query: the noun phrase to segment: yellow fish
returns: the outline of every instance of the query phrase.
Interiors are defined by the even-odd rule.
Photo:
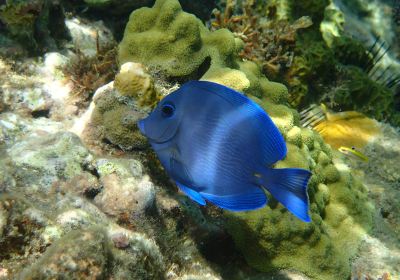
[[[368,162],[368,157],[361,152],[357,150],[354,146],[350,148],[351,147],[342,146],[338,148],[339,151],[344,154],[350,157],[355,158],[361,160],[365,162]]]
[[[319,105],[314,104],[301,112],[300,113],[302,127],[310,127],[320,133],[324,140],[334,148],[338,149],[341,147],[355,147],[362,148],[376,136],[380,134],[381,130],[377,122],[356,111],[334,112],[329,111],[327,107],[323,104]]]

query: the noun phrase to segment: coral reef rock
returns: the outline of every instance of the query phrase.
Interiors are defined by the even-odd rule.
[[[341,100],[360,100],[359,108],[372,115],[385,119],[388,115],[383,112],[393,104],[388,98],[378,103],[387,92],[379,91],[366,98],[363,89],[374,83],[361,68],[372,59],[363,46],[342,36],[343,18],[344,6],[333,7],[328,0],[300,1],[250,1],[277,21],[292,22],[303,16],[310,16],[314,24],[298,33],[290,49],[295,55],[285,81],[291,90],[262,71],[261,65],[241,58],[240,53],[251,47],[227,29],[211,31],[195,16],[184,11],[186,3],[202,6],[206,10],[213,1],[204,2],[171,0],[143,1],[100,0],[70,1],[18,0],[0,4],[0,25],[6,32],[0,35],[0,52],[23,56],[14,61],[9,57],[0,60],[0,279],[215,279],[306,279],[329,280],[388,276],[398,279],[399,248],[399,174],[397,164],[399,156],[399,132],[388,125],[376,124],[382,132],[373,135],[362,133],[368,139],[363,150],[370,160],[366,162],[354,161],[333,150],[317,132],[301,126],[299,113],[289,105],[335,96]],[[270,116],[284,137],[288,152],[286,158],[276,164],[275,168],[304,168],[312,172],[308,188],[312,223],[302,223],[270,196],[267,207],[253,211],[229,212],[210,205],[202,207],[178,190],[166,175],[145,137],[139,132],[137,121],[147,115],[162,97],[190,79],[214,81],[238,90],[259,104]],[[155,6],[133,10],[117,52],[120,71],[116,73],[114,37],[110,30],[119,25],[108,25],[113,19],[130,11],[132,3]],[[66,44],[60,44],[56,31],[60,18],[64,27],[63,4],[68,12],[67,26],[72,36]],[[44,53],[54,44],[63,49],[34,58],[25,58],[26,53]],[[364,125],[354,122],[346,123],[345,138],[350,138],[353,125],[370,126],[369,118]],[[319,28],[331,20],[334,33],[322,35]],[[365,3],[379,0],[356,0],[345,4]],[[92,19],[101,16],[106,24]]]
[[[92,22],[87,22],[78,18],[72,18],[65,21],[67,27],[71,35],[74,48],[82,52],[84,56],[89,57],[93,57],[99,52],[99,48],[106,49],[110,45],[114,45],[114,39],[111,31],[106,27],[102,21]]]
[[[104,188],[102,192],[95,197],[94,203],[107,214],[117,216],[123,213],[139,214],[151,207],[154,202],[155,194],[154,186],[149,180],[149,178],[142,177],[142,170],[143,168],[140,162],[136,160],[123,160],[115,161],[104,159],[98,159],[96,162],[96,167],[100,175],[101,182]],[[138,182],[136,178],[141,179]]]
[[[55,50],[61,43],[63,39],[68,38],[68,34],[64,22],[65,17],[62,6],[58,1],[32,0],[27,0],[15,1],[13,0],[0,3],[0,22],[4,23],[5,35],[10,38],[0,40],[15,40],[22,45],[17,45],[17,49],[12,49],[8,48],[8,52],[12,55],[19,55],[18,49],[22,46],[30,53],[37,53],[45,51]]]

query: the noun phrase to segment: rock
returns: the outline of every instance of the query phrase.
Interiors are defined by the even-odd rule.
[[[165,271],[165,261],[160,251],[160,249],[156,243],[146,235],[125,230],[118,228],[110,228],[109,233],[114,243],[117,237],[120,241],[122,238],[117,236],[123,236],[124,240],[123,249],[117,247],[117,248],[113,250],[114,265],[112,268],[112,273],[116,279],[163,279]]]
[[[4,23],[6,34],[20,43],[30,54],[41,53],[44,51],[56,49],[59,41],[67,37],[64,22],[64,14],[63,9],[59,1],[32,0],[22,0],[20,1],[7,1],[7,3],[0,4],[0,21]],[[19,48],[17,44],[15,48]]]
[[[107,266],[110,260],[110,254],[108,245],[108,241],[103,231],[98,228],[94,227],[89,229],[73,231],[66,235],[61,239],[50,246],[42,256],[32,265],[24,269],[19,278],[20,279],[57,279],[61,278],[76,279],[97,279],[106,277],[108,275]]]
[[[68,107],[67,100],[71,91],[71,85],[65,81],[65,77],[61,69],[70,62],[67,57],[58,53],[47,53],[44,58],[44,62],[39,60],[29,59],[22,62],[18,62],[12,66],[0,60],[0,111],[11,111],[25,116],[30,114],[33,118],[51,118],[53,108],[58,114],[62,114]],[[64,119],[70,117],[64,115]]]
[[[98,52],[98,47],[105,49],[110,48],[114,43],[114,39],[111,31],[106,27],[102,21],[91,22],[76,18],[72,18],[65,21],[72,38],[72,42],[74,46],[74,49],[79,50],[85,56],[88,58],[93,58]]]
[[[96,196],[94,202],[106,213],[110,215],[117,216],[127,213],[130,215],[135,214],[141,214],[153,205],[155,197],[155,192],[153,184],[148,177],[141,174],[143,168],[137,160],[121,160],[98,159],[96,163],[103,189],[100,194]],[[135,178],[131,175],[135,173]]]
[[[17,143],[8,150],[12,164],[15,166],[15,176],[19,177],[24,187],[32,192],[49,192],[54,183],[60,180],[67,180],[80,175],[83,170],[83,166],[91,161],[92,157],[89,152],[82,144],[79,138],[74,134],[67,132],[61,132],[53,134],[43,134],[39,137],[33,137]]]
[[[7,147],[14,145],[18,141],[20,141],[28,135],[28,134],[32,137],[40,137],[47,133],[52,134],[58,132],[63,126],[62,124],[57,122],[51,121],[47,119],[42,118],[36,119],[27,119],[23,118],[19,115],[12,113],[3,113],[0,117],[0,145],[4,145]]]

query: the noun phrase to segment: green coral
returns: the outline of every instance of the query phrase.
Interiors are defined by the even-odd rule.
[[[119,46],[118,56],[120,64],[127,62],[140,62],[150,67],[162,70],[170,77],[180,80],[199,78],[224,84],[238,90],[256,95],[263,88],[269,87],[268,92],[277,95],[273,98],[281,98],[283,92],[287,94],[287,89],[281,84],[269,82],[266,78],[260,82],[261,73],[258,66],[251,62],[243,62],[238,59],[237,54],[243,45],[242,41],[234,38],[233,34],[225,28],[211,32],[193,15],[183,12],[178,1],[161,0],[156,2],[153,8],[143,8],[133,11],[126,28],[124,37]]]
[[[308,190],[313,223],[302,223],[271,197],[268,205],[261,210],[238,213],[225,212],[227,219],[227,229],[250,265],[262,271],[290,268],[299,270],[316,279],[346,279],[350,276],[349,258],[355,254],[362,234],[370,228],[372,221],[372,209],[365,190],[340,163],[334,165],[331,148],[325,144],[320,136],[308,129],[300,128],[299,121],[299,114],[288,106],[290,96],[286,87],[282,84],[269,81],[261,72],[259,66],[252,62],[237,59],[237,53],[242,45],[229,31],[223,29],[213,32],[208,31],[196,18],[182,11],[177,0],[157,0],[153,8],[142,8],[132,13],[119,49],[120,63],[135,61],[160,68],[172,79],[183,80],[195,77],[220,83],[234,88],[247,94],[267,111],[287,141],[288,153],[286,158],[276,164],[276,168],[298,167],[311,170],[313,174],[310,180]],[[303,40],[303,66],[299,64],[298,69],[304,69],[304,78],[310,80],[314,77],[322,74],[327,75],[321,80],[328,80],[335,66],[333,52],[322,43],[310,46]],[[319,18],[326,1],[319,1],[318,9],[313,9]]]
[[[130,18],[125,30],[124,37],[119,47],[118,59],[121,64],[128,61],[144,62],[148,65],[158,66],[172,76],[176,77],[189,75],[197,69],[206,58],[206,54],[202,48],[202,42],[200,36],[199,20],[192,15],[187,14],[182,11],[179,2],[163,1],[157,1],[153,8],[142,8],[135,11],[130,15]],[[205,27],[201,32],[206,32]]]
[[[371,228],[373,207],[368,201],[367,192],[363,186],[351,176],[349,170],[341,171],[332,163],[332,156],[322,150],[321,143],[314,137],[305,136],[302,149],[292,144],[287,144],[288,150],[287,158],[275,166],[280,168],[289,167],[298,167],[311,169],[313,173],[309,183],[308,190],[312,222],[308,224],[300,222],[272,199],[267,207],[260,210],[241,213],[226,213],[228,219],[227,226],[234,239],[237,246],[243,253],[249,264],[262,271],[269,271],[286,268],[294,268],[306,274],[314,279],[346,279],[350,274],[349,260],[356,252],[360,241],[363,234]],[[314,149],[303,148],[307,144]],[[299,137],[295,136],[297,144]],[[313,146],[308,142],[314,141]],[[288,132],[286,138],[290,137]]]
[[[355,254],[362,235],[371,228],[373,207],[369,202],[365,188],[356,180],[352,177],[349,170],[344,168],[342,163],[333,164],[331,149],[323,142],[322,138],[310,130],[298,127],[297,113],[282,104],[270,103],[266,93],[264,97],[255,100],[264,107],[283,134],[287,142],[288,153],[286,158],[275,165],[276,168],[298,167],[311,170],[313,174],[308,185],[312,223],[306,224],[297,220],[272,198],[268,206],[260,210],[242,213],[226,213],[228,219],[227,226],[234,239],[237,246],[243,253],[249,264],[262,271],[268,271],[290,267],[299,270],[316,279],[346,279],[350,273],[349,258]]]
[[[163,70],[168,76],[182,79],[199,78],[205,73],[204,78],[211,80],[225,81],[225,84],[233,86],[237,89],[244,89],[250,84],[243,79],[243,75],[235,70],[238,66],[234,57],[240,44],[228,30],[222,29],[212,33],[193,15],[183,12],[178,1],[168,1],[164,0],[156,2],[153,8],[142,8],[134,11],[131,15],[125,31],[124,37],[119,46],[118,58],[121,64],[128,61],[139,62]],[[234,85],[237,81],[243,81],[239,84]]]

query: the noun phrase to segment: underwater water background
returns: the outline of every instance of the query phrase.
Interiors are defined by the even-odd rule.
[[[0,279],[233,279],[400,280],[400,12],[400,1],[396,0],[113,0],[0,0]],[[204,187],[176,182],[190,178],[192,161],[181,161],[182,151],[194,149],[197,142],[206,143],[193,159],[200,167],[198,178],[215,182],[213,176],[239,179],[254,158],[262,157],[266,151],[254,151],[258,143],[270,144],[268,168],[306,170],[306,193],[301,194],[293,184],[291,191],[305,200],[307,218],[298,219],[291,200],[282,199],[281,190],[257,188],[258,197],[223,200],[204,195]],[[161,129],[159,119],[154,133],[163,137],[184,130],[197,139],[177,141],[166,149],[169,139],[159,140],[160,149],[139,122],[159,109],[165,118],[173,116],[175,105],[161,106],[184,86],[189,89],[184,94],[211,92],[232,103],[245,100],[260,114],[269,116],[274,126],[266,128],[250,117],[231,137],[227,132],[247,111],[228,112],[225,106],[204,96],[195,100],[175,128]],[[264,181],[258,169],[253,177],[263,184],[273,183],[283,188],[289,176]],[[215,135],[224,139],[225,157],[211,144]],[[191,119],[207,122],[209,129],[199,135]],[[248,137],[254,126],[269,141],[260,142]],[[188,87],[190,81],[208,81],[219,85],[202,82],[205,88]],[[222,197],[234,189],[212,186]],[[275,141],[269,128],[282,136],[279,146]],[[248,164],[240,162],[249,150]],[[247,205],[264,206],[251,211]],[[207,156],[219,160],[207,162]]]

